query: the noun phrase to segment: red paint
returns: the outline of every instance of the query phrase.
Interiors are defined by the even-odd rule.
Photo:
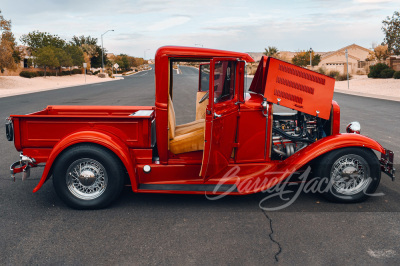
[[[17,150],[34,159],[39,163],[46,163],[41,179],[34,192],[38,191],[51,174],[53,164],[61,153],[71,146],[87,143],[103,146],[116,154],[128,172],[133,191],[151,193],[204,194],[204,191],[142,190],[139,185],[159,184],[174,184],[178,185],[191,184],[236,184],[239,190],[230,194],[245,194],[258,192],[271,187],[285,179],[293,172],[305,166],[314,159],[330,151],[346,147],[365,147],[382,153],[386,152],[379,143],[367,137],[356,134],[339,134],[340,126],[340,109],[338,104],[332,100],[333,86],[331,79],[307,70],[300,70],[307,75],[302,77],[297,67],[272,58],[263,57],[250,88],[251,93],[244,94],[244,62],[254,62],[248,54],[210,49],[172,46],[159,48],[155,58],[155,81],[156,87],[155,106],[49,106],[41,111],[27,115],[11,115],[15,130],[14,143]],[[210,100],[207,108],[204,151],[198,151],[179,154],[172,154],[168,149],[168,120],[167,115],[171,65],[172,59],[201,59],[210,63]],[[283,161],[271,160],[273,112],[273,104],[278,98],[273,92],[274,88],[282,89],[285,82],[278,78],[290,79],[288,92],[298,97],[303,97],[303,109],[290,102],[281,99],[281,104],[305,112],[312,113],[319,109],[321,118],[326,118],[327,113],[331,120],[331,135],[313,143]],[[230,60],[236,61],[235,94],[227,100],[214,103],[214,87],[223,77],[214,74],[215,62]],[[156,134],[159,160],[154,160],[151,133],[151,126],[156,121]],[[148,116],[129,116],[139,110],[155,110]],[[261,107],[264,97],[268,98],[267,111]],[[144,165],[150,165],[152,170],[147,174],[143,171]],[[227,66],[221,71],[228,74]],[[304,85],[299,87],[294,83]]]

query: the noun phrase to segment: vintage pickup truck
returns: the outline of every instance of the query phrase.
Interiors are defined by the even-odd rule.
[[[235,52],[201,48],[168,46],[159,48],[155,57],[155,106],[49,106],[41,111],[25,115],[12,115],[6,119],[7,137],[21,154],[20,160],[11,165],[11,175],[23,172],[23,179],[28,177],[30,168],[45,164],[44,170],[39,183],[32,191],[37,192],[52,175],[56,193],[70,207],[84,209],[105,207],[118,197],[124,185],[130,185],[133,191],[139,193],[155,193],[222,194],[239,195],[261,192],[283,182],[294,173],[302,173],[311,166],[313,178],[321,179],[324,196],[330,200],[342,202],[358,202],[364,200],[377,189],[383,171],[394,180],[393,152],[383,148],[378,142],[360,134],[359,122],[350,123],[344,134],[340,133],[340,109],[338,104],[332,100],[335,79],[270,57],[262,57],[249,90],[245,89],[246,63],[255,61],[247,54]],[[197,120],[177,126],[173,104],[174,96],[174,62],[195,62],[199,69],[199,77],[193,98]],[[273,109],[276,104],[292,109],[293,113],[274,113]],[[382,155],[380,161],[373,150]]]

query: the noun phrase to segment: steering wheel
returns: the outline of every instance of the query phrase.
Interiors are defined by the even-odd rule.
[[[207,91],[205,95],[199,100],[199,103],[201,103],[208,99],[209,97],[209,91]]]

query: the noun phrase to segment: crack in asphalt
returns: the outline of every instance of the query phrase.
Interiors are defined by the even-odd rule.
[[[278,257],[281,252],[282,252],[282,248],[279,242],[274,239],[272,235],[274,234],[274,232],[272,224],[272,220],[268,215],[265,210],[261,209],[262,212],[269,222],[271,234],[270,232],[269,236],[270,240],[277,245],[279,250],[278,251],[274,256],[276,262],[280,261],[279,260]]]

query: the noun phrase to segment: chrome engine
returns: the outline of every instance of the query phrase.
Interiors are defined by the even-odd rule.
[[[273,143],[272,148],[272,159],[281,160],[291,156],[298,151],[304,148],[317,140],[326,136],[323,126],[328,121],[303,113],[300,112],[296,113],[274,113],[273,117],[272,140]]]

